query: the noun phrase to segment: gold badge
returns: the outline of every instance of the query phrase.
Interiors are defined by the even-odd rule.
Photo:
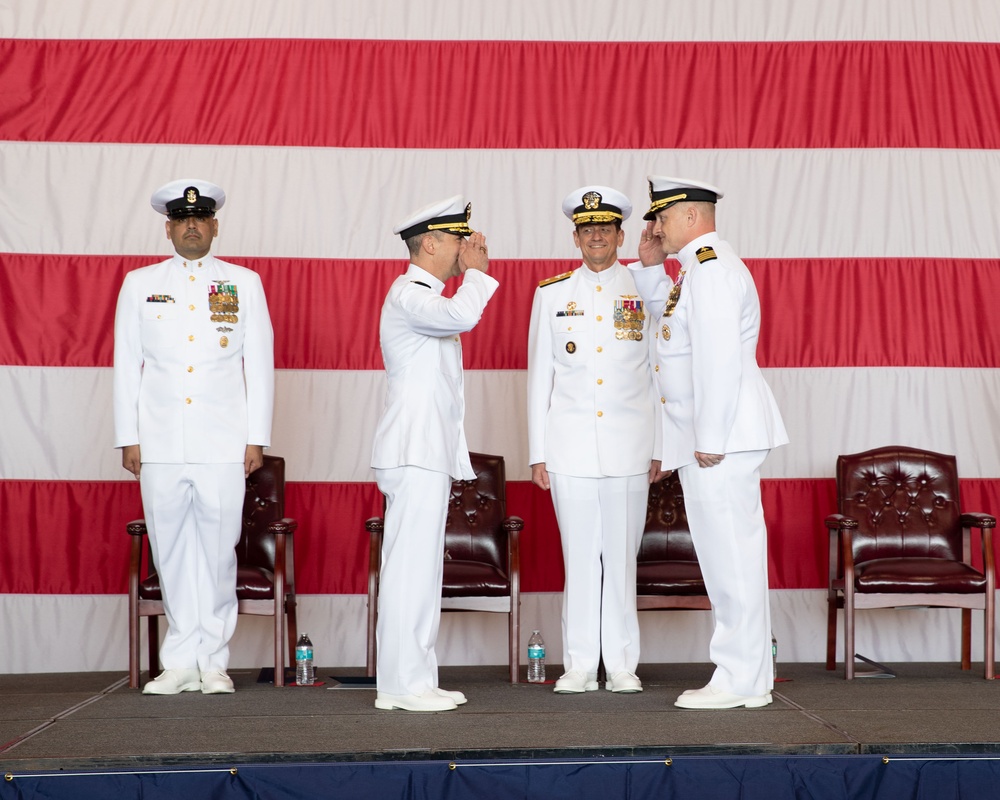
[[[670,329],[668,325],[664,324],[662,327],[662,335],[665,341],[669,340],[671,337],[671,333]]]
[[[565,348],[568,353],[572,354],[576,352],[576,346],[574,342],[571,341],[566,344]]]
[[[185,197],[186,202],[190,204],[194,204],[198,199],[198,193],[197,188],[191,187],[186,190]]]
[[[224,348],[228,347],[229,341],[227,336],[223,335],[220,339],[219,343],[222,348]]]
[[[582,199],[584,208],[591,211],[598,209],[603,196],[599,193],[594,191],[590,191],[584,194]]]

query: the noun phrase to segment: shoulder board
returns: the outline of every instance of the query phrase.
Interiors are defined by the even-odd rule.
[[[567,279],[572,276],[573,272],[569,271],[540,281],[538,285],[541,287],[547,286]]]
[[[422,286],[426,288],[431,288],[430,286],[425,283],[421,281],[418,281],[414,280],[410,282],[421,286]]]
[[[700,264],[704,262],[717,259],[717,255],[713,248],[709,246],[699,248],[696,252],[696,256]]]

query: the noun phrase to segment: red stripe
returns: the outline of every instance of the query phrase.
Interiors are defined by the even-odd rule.
[[[656,42],[648,43],[371,41],[361,40],[219,40],[91,41],[7,39],[0,44],[0,140],[169,143],[327,147],[652,149],[657,148],[848,148],[929,147],[991,149],[1000,147],[1000,105],[992,76],[1000,75],[1000,46],[993,44],[924,42]],[[621,91],[622,82],[648,82],[650,92]],[[610,124],[595,124],[594,108],[613,115]]]
[[[1000,366],[1000,326],[986,323],[983,310],[1000,306],[1000,260],[886,259],[748,260],[760,291],[763,319],[758,361],[765,367],[934,367],[995,368]],[[149,262],[148,256],[71,256],[0,254],[0,297],[6,318],[17,322],[0,327],[0,363],[17,366],[105,367],[112,365],[112,331],[116,297],[125,272]],[[379,370],[383,367],[378,346],[378,317],[384,293],[405,262],[233,257],[233,261],[254,268],[263,278],[275,331],[277,366],[284,369]],[[464,338],[467,369],[525,369],[530,302],[538,280],[576,267],[579,262],[564,260],[495,261],[490,269],[502,284],[476,329]]]
[[[134,482],[0,481],[0,530],[6,531],[0,593],[59,594],[122,594],[126,592],[129,543],[125,523],[142,516],[138,485]],[[305,594],[365,594],[369,541],[362,522],[381,511],[381,498],[374,483],[290,483],[287,488],[286,513],[300,522],[295,538],[298,592]],[[763,497],[769,532],[769,581],[773,589],[812,589],[824,587],[827,565],[827,541],[823,519],[835,509],[833,479],[764,480]],[[549,496],[526,481],[508,484],[508,513],[522,517],[526,523],[522,538],[522,587],[525,592],[558,592],[563,586],[561,547]],[[966,510],[1000,511],[1000,479],[962,480]],[[1000,558],[1000,536],[996,544]]]

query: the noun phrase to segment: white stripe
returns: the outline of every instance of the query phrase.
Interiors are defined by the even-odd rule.
[[[61,0],[9,0],[6,12],[0,11],[0,35],[27,38],[159,39],[220,38],[325,38],[431,40],[449,39],[621,41],[736,41],[881,40],[996,41],[1000,36],[1000,14],[992,0],[878,0],[770,0],[767,4],[732,0],[715,0],[706,4],[669,0],[623,3],[519,0],[471,4],[466,0],[301,0],[285,5],[267,0],[223,0],[197,5],[170,3],[137,3],[132,0],[90,0],[86,3]]]
[[[630,195],[637,210],[627,224],[623,258],[635,257],[648,190],[647,173],[698,177],[717,184],[727,192],[719,207],[719,229],[743,257],[915,257],[994,258],[1000,250],[1000,226],[995,225],[991,186],[1000,185],[1000,151],[916,149],[590,151],[568,150],[418,150],[0,143],[0,249],[13,252],[79,254],[145,253],[157,258],[170,254],[160,217],[148,204],[153,189],[178,175],[200,175],[221,184],[228,192],[215,251],[221,256],[259,256],[406,259],[405,247],[391,232],[392,224],[429,201],[462,191],[473,203],[472,225],[488,234],[494,259],[576,258],[570,225],[559,209],[566,191],[588,183],[611,184]],[[115,213],[90,214],[96,198],[115,198]],[[274,187],[295,187],[276,202]]]
[[[127,597],[123,595],[54,595],[0,594],[0,674],[95,671],[127,672]],[[856,651],[882,663],[959,661],[960,615],[957,610],[903,610],[860,611],[857,618]],[[363,595],[299,595],[298,600],[298,630],[310,633],[322,679],[338,675],[362,676],[365,657],[365,612],[368,599]],[[778,643],[779,674],[784,663],[821,662],[825,659],[825,590],[772,590],[770,600],[772,624]],[[711,625],[711,611],[670,613],[646,611],[640,613],[642,664],[661,663],[707,662]],[[507,664],[507,638],[505,614],[443,613],[437,647],[441,666]],[[255,681],[259,668],[273,663],[271,618],[242,615],[231,645],[231,671],[238,685]],[[560,632],[561,593],[522,593],[522,669],[526,662],[527,639],[534,627],[542,631],[546,642],[548,678],[558,677],[562,656]],[[972,659],[982,661],[981,611],[973,613]],[[141,665],[147,668],[145,624],[141,625]],[[838,643],[838,668],[842,669],[843,645]]]
[[[921,368],[809,368],[764,371],[785,417],[792,444],[773,451],[761,471],[765,478],[832,478],[837,455],[889,444],[904,444],[957,455],[962,478],[1000,478],[1000,450],[983,446],[984,432],[997,427],[996,397],[1000,397],[1000,370]],[[127,480],[118,451],[111,448],[111,369],[6,367],[0,370],[0,478],[34,480]],[[315,482],[364,482],[374,480],[369,468],[372,439],[384,396],[384,374],[380,371],[278,370],[276,380],[275,418],[271,452],[286,457],[289,480]],[[526,443],[526,375],[524,371],[466,371],[467,435],[471,450],[505,455],[508,480],[530,480]]]

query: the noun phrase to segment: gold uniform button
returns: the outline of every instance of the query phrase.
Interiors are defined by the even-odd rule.
[[[186,398],[185,400],[186,404],[190,405],[192,403],[192,399],[190,398]]]
[[[603,416],[603,412],[602,411],[598,411],[597,414],[598,417],[602,417]]]
[[[596,316],[596,321],[600,322],[604,318],[600,315]]]
[[[602,286],[598,285],[596,288],[597,293],[602,291]]]
[[[189,281],[195,281],[196,279],[194,275],[190,275],[189,277]]]
[[[659,372],[660,369],[658,364],[654,367],[654,371],[657,372]]]
[[[162,315],[157,315],[157,319],[162,319]]]
[[[192,366],[188,366],[187,371],[188,373],[192,373],[194,371],[194,367]]]
[[[597,347],[597,352],[599,353],[603,352],[603,348],[600,346]]]
[[[659,399],[661,400],[661,404],[665,404],[665,399],[666,398],[662,397]]]
[[[597,384],[600,385],[604,384],[603,383],[603,379],[599,378],[597,380]]]
[[[195,338],[194,335],[189,335],[188,340],[190,341],[194,341]]]
[[[192,304],[188,306],[190,311],[194,311],[196,307],[194,306],[196,305]]]

